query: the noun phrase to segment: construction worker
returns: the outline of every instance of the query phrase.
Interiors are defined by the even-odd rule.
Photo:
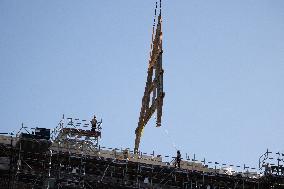
[[[177,165],[179,169],[180,168],[181,156],[181,154],[179,150],[177,150],[177,154],[175,168]]]
[[[97,122],[95,114],[94,117],[91,122],[92,128],[91,126],[91,131],[96,131],[97,127]]]

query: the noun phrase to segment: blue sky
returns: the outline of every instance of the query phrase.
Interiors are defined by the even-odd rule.
[[[181,0],[179,1],[163,1],[164,77],[165,93],[162,127],[156,129],[154,119],[146,127],[141,143],[141,150],[147,152],[154,150],[158,153],[166,155],[175,155],[174,144],[183,154],[187,153],[192,157],[194,152],[199,160],[204,157],[209,160],[227,163],[257,165],[258,158],[268,148],[274,151],[283,151],[284,141],[283,135],[284,127],[284,21],[284,1],[246,0],[233,1],[221,0],[212,1]],[[103,137],[100,144],[110,147],[134,147],[135,129],[137,124],[146,77],[155,2],[151,0],[135,1],[131,0],[115,1],[50,1],[36,0],[20,1],[0,0],[0,104],[1,132],[17,130],[22,122],[31,127],[55,127],[62,115],[90,119],[94,113],[103,119]]]

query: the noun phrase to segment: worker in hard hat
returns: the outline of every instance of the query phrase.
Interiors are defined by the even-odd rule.
[[[91,125],[91,131],[96,131],[97,127],[97,120],[95,114],[91,122],[92,127]]]
[[[181,156],[181,154],[179,150],[177,150],[177,153],[175,167],[179,166],[177,167],[180,168]]]

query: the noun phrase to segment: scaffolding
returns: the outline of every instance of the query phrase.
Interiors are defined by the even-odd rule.
[[[181,168],[175,168],[174,163],[176,157],[158,155],[153,152],[149,154],[141,152],[137,154],[128,149],[118,148],[107,148],[100,145],[98,139],[101,134],[101,126],[98,127],[96,131],[85,129],[89,126],[86,120],[82,120],[70,118],[65,119],[63,118],[55,129],[51,130],[50,138],[38,133],[46,133],[46,129],[40,128],[34,129],[41,132],[28,132],[27,127],[22,126],[17,135],[0,135],[0,189],[39,189],[80,188],[84,189],[101,188],[166,188],[194,189],[192,188],[207,189],[253,189],[284,188],[284,183],[283,160],[284,154],[280,153],[273,153],[268,151],[259,158],[259,171],[255,168],[244,165],[230,165],[212,161],[205,161],[205,159],[198,161],[195,154],[192,159],[187,155],[181,162]],[[167,158],[170,161],[162,161]],[[224,169],[228,167],[232,169]]]

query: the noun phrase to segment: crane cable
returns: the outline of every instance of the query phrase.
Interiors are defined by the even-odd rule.
[[[149,56],[150,54],[149,59],[149,63],[151,58],[153,47],[153,45],[155,33],[156,24],[157,16],[158,4],[158,0],[156,0],[155,7],[154,16],[152,30],[152,36],[151,40],[150,51]],[[159,14],[161,15],[162,4],[161,0],[159,0]]]

